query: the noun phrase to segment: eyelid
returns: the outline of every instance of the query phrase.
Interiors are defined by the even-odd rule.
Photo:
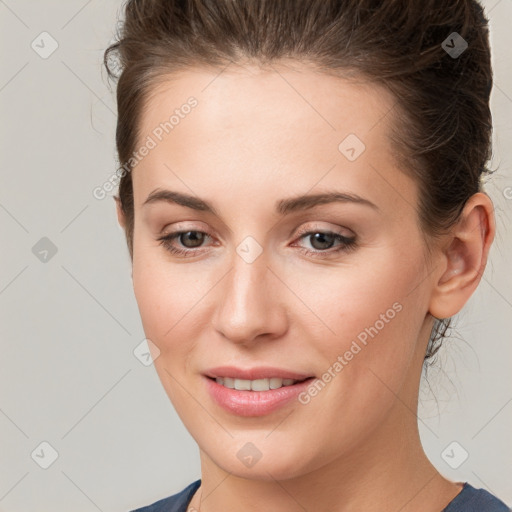
[[[354,232],[348,228],[339,226],[336,228],[326,228],[321,226],[316,223],[311,224],[307,224],[296,231],[294,236],[297,238],[312,231],[319,232],[334,233],[348,239],[353,238],[356,236]],[[174,226],[172,230],[168,232],[165,231],[165,228],[161,230],[160,237],[170,236],[177,233],[184,233],[190,231],[194,231],[203,233],[207,235],[211,238],[215,238],[207,228],[198,227],[197,225],[191,226],[182,226],[183,222],[179,222],[172,226]],[[350,234],[346,234],[338,232],[339,229],[350,231]],[[291,236],[293,232],[289,234]]]
[[[172,224],[168,224],[163,227],[160,231],[160,235],[164,235],[184,231],[199,231],[204,232],[210,234],[207,224],[200,221],[180,221]],[[172,226],[171,230],[167,233],[166,230],[170,226]],[[191,226],[186,224],[189,223],[195,223]]]
[[[317,224],[312,224],[299,228],[296,233],[294,237],[300,237],[304,235],[304,234],[308,234],[312,232],[318,232],[331,233],[336,234],[342,237],[347,239],[351,239],[356,237],[356,235],[353,231],[348,228],[339,226],[336,228],[328,228],[322,227]],[[346,234],[339,232],[340,229],[350,231],[350,233]]]

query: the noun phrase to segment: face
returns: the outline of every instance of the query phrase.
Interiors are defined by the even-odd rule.
[[[416,183],[397,167],[389,138],[394,98],[380,87],[322,75],[312,69],[283,67],[267,70],[251,67],[214,71],[199,69],[183,71],[156,87],[144,110],[139,143],[151,148],[133,171],[135,213],[133,267],[133,284],[146,336],[154,345],[155,367],[171,402],[206,458],[219,469],[252,479],[293,478],[330,464],[336,459],[377,450],[396,441],[397,428],[415,419],[404,403],[414,410],[421,365],[431,325],[427,315],[431,284],[417,212],[418,194]],[[268,391],[230,390],[226,386],[247,387],[247,380],[214,382],[210,376],[230,377],[230,370],[214,370],[227,365],[240,377],[254,377],[250,387],[280,385],[280,380],[263,380],[287,371],[303,382]],[[175,112],[172,129],[162,130],[162,125]]]

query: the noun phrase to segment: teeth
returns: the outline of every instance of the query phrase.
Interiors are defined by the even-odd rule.
[[[251,381],[249,380],[239,379],[235,379],[234,384],[235,389],[238,390],[251,390]]]
[[[242,390],[262,391],[266,391],[292,385],[298,381],[293,379],[271,378],[258,379],[254,380],[239,379],[235,379],[227,377],[218,377],[214,380],[219,384],[231,389]]]

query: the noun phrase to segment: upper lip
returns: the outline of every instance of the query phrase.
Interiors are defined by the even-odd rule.
[[[273,367],[257,367],[244,369],[231,366],[222,366],[220,367],[211,368],[204,372],[204,375],[211,378],[222,377],[228,377],[236,379],[253,380],[268,378],[277,378],[299,380],[303,380],[313,376],[284,369]]]

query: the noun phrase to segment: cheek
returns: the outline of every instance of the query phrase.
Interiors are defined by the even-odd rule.
[[[408,261],[388,250],[376,251],[374,255],[346,266],[329,267],[307,271],[301,268],[293,268],[288,272],[283,269],[284,280],[288,283],[301,301],[307,308],[331,334],[333,338],[346,340],[354,337],[373,326],[383,333],[390,325],[401,323],[401,311],[407,309],[406,315],[414,314],[418,315],[424,305],[418,301],[418,295],[413,292],[419,281],[419,277],[424,271],[420,255]]]
[[[309,277],[301,289],[302,297],[312,310],[321,314],[322,323],[309,331],[307,336],[315,346],[315,359],[322,362],[317,368],[321,374],[315,388],[311,387],[301,398],[308,418],[324,417],[326,427],[339,442],[338,449],[342,451],[378,426],[390,412],[394,406],[397,396],[404,397],[411,383],[410,377],[418,348],[418,335],[424,320],[424,301],[420,287],[411,293],[423,268],[421,256],[405,265],[390,253],[380,252],[380,261],[336,272],[332,270],[328,280],[318,279],[318,275]]]
[[[316,273],[308,275],[302,271],[300,280],[296,278],[297,293],[316,315],[310,317],[315,324],[325,335],[319,336],[312,328],[309,337],[318,340],[317,350],[327,370],[342,356],[343,373],[367,380],[368,367],[397,387],[408,371],[413,355],[418,348],[417,340],[424,321],[427,307],[422,287],[417,286],[421,276],[425,271],[421,251],[410,252],[407,258],[390,249],[386,251],[378,251],[378,258],[361,261],[349,268],[329,268],[322,274]]]
[[[199,335],[195,330],[199,328],[200,323],[193,321],[201,306],[200,298],[204,295],[187,273],[180,272],[180,267],[159,262],[156,257],[150,260],[148,251],[148,258],[143,258],[141,254],[134,254],[133,269],[133,287],[145,335],[158,349],[158,356],[153,360],[154,367],[170,400],[178,411],[186,410],[190,405],[190,398],[187,393],[183,393],[182,384],[188,371],[188,363]]]
[[[134,250],[133,269],[132,275],[134,291],[146,337],[153,341],[160,351],[159,364],[171,365],[175,370],[186,362],[189,353],[191,353],[208,323],[200,320],[210,314],[211,298],[209,294],[223,271],[213,272],[199,268],[194,264],[172,264],[154,248],[148,248],[145,252],[143,248]]]
[[[155,258],[149,258],[149,254],[145,255],[135,251],[134,255],[132,276],[134,291],[146,337],[152,340],[159,348],[162,354],[170,348],[175,337],[186,317],[186,313],[192,308],[195,296],[193,289],[178,268],[171,269],[170,265],[164,265]]]

